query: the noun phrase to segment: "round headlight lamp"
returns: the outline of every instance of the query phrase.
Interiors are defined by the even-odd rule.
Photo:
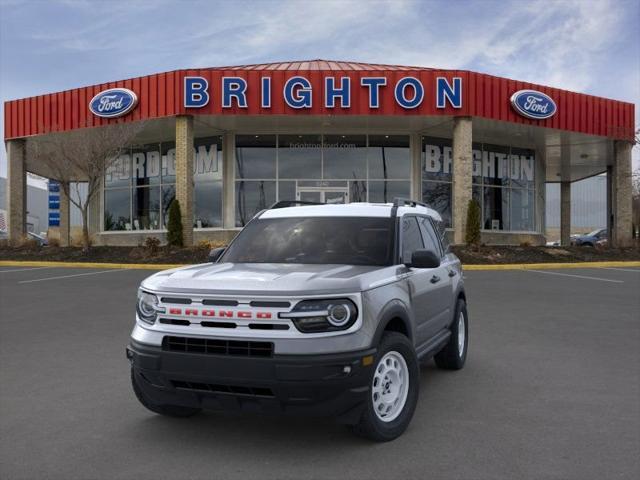
[[[349,299],[344,298],[340,299],[323,299],[305,300],[298,303],[291,312],[283,312],[279,313],[279,318],[286,318],[291,319],[298,330],[304,333],[312,333],[329,332],[349,329],[356,322],[358,315],[358,311],[354,302]]]
[[[143,321],[152,325],[155,322],[157,315],[162,309],[159,305],[156,295],[140,290],[138,290],[137,308],[138,317]]]
[[[348,304],[330,304],[327,309],[328,313],[327,318],[330,324],[336,327],[341,327],[348,323],[351,317],[351,311]]]

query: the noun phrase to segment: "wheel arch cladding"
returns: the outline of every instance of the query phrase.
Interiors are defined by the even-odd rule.
[[[413,341],[413,332],[411,326],[410,318],[405,306],[401,302],[395,301],[387,305],[383,310],[373,340],[373,347],[379,344],[383,334],[387,331],[392,331],[403,334],[411,341]]]

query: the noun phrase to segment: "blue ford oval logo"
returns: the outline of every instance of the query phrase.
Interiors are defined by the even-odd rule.
[[[123,88],[112,88],[101,92],[92,98],[89,104],[89,108],[94,115],[105,118],[113,118],[122,116],[128,113],[137,105],[138,99],[136,94],[131,90]]]
[[[552,98],[545,94],[534,90],[521,90],[514,93],[511,97],[511,103],[514,109],[521,115],[528,118],[541,120],[550,118],[556,113],[557,107]]]

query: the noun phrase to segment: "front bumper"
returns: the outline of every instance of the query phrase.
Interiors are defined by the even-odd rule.
[[[233,410],[280,414],[319,416],[332,416],[345,423],[356,423],[360,417],[369,388],[373,365],[369,357],[375,355],[375,349],[337,354],[307,355],[274,355],[270,357],[246,357],[166,351],[162,347],[146,345],[132,340],[126,350],[138,384],[148,398],[158,405],[166,404],[217,410]]]

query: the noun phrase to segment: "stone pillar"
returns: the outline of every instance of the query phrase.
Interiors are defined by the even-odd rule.
[[[452,150],[453,173],[452,210],[454,234],[454,244],[460,244],[464,243],[466,227],[468,204],[472,197],[472,169],[473,165],[472,156],[472,121],[470,117],[456,117],[454,120]]]
[[[176,170],[176,198],[179,202],[182,216],[183,242],[185,246],[193,245],[193,229],[194,213],[193,202],[194,196],[193,187],[194,145],[194,139],[193,116],[176,116],[176,156],[175,160]]]
[[[611,245],[613,242],[613,209],[613,166],[607,166],[606,187],[606,224],[608,239],[611,239]]]
[[[59,235],[60,246],[66,247],[70,245],[70,205],[69,196],[65,192],[65,187],[67,190],[71,187],[68,183],[64,186],[60,181],[60,212]]]
[[[26,206],[27,200],[25,158],[25,141],[21,139],[11,140],[6,142],[7,152],[7,194],[6,203],[7,219],[6,217],[9,239],[10,243],[15,244],[21,242],[24,238],[27,232],[26,225],[26,217],[27,213]]]
[[[235,221],[235,134],[228,133],[223,135],[223,163],[222,167],[223,189],[223,209],[222,214],[223,228],[228,229],[236,228]]]
[[[632,143],[618,140],[615,144],[615,155],[612,180],[613,219],[611,245],[617,247],[627,247],[632,245],[632,159],[631,153],[632,149]]]
[[[412,200],[422,201],[422,136],[419,134],[412,134],[410,138],[411,171],[411,179],[410,194]]]
[[[570,246],[571,222],[571,181],[564,181],[560,183],[560,244],[563,246]]]

